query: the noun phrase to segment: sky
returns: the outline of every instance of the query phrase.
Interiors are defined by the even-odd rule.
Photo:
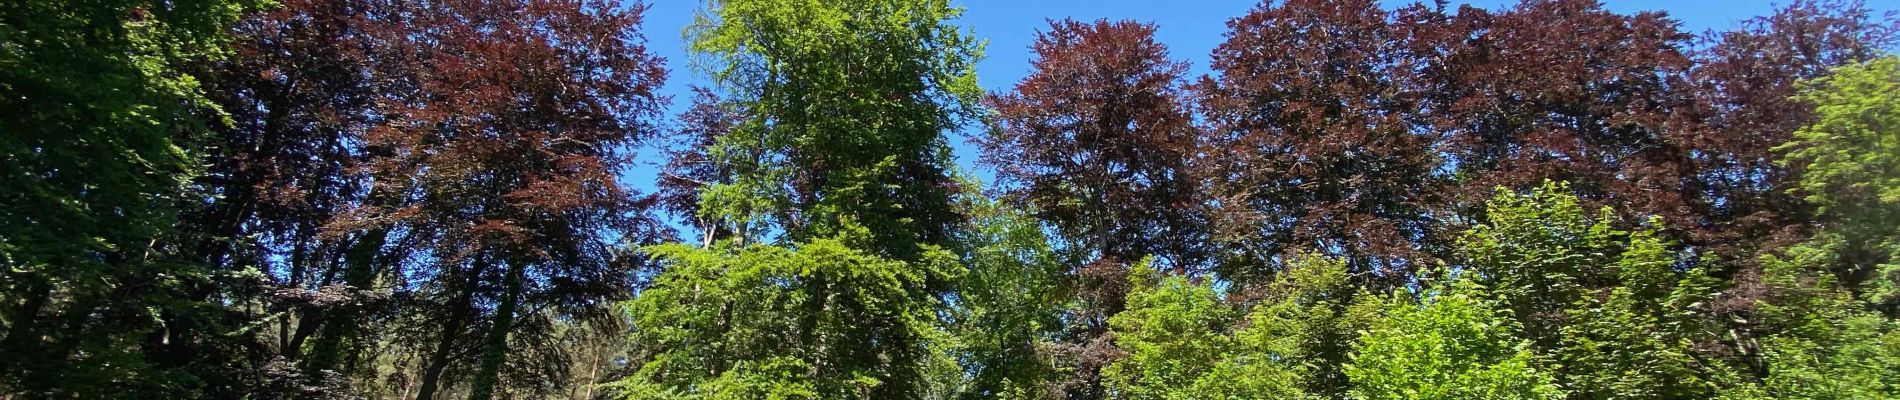
[[[991,92],[1006,91],[1029,72],[1032,53],[1028,49],[1038,31],[1046,28],[1050,19],[1074,18],[1078,20],[1129,19],[1157,24],[1157,40],[1169,46],[1173,57],[1190,63],[1189,78],[1206,74],[1210,52],[1224,40],[1225,21],[1245,14],[1259,2],[1250,0],[951,0],[967,10],[958,24],[971,28],[976,36],[989,40],[985,59],[978,66],[979,83]],[[650,51],[667,59],[670,75],[662,93],[673,97],[673,111],[683,110],[690,99],[689,85],[705,85],[708,79],[688,66],[682,30],[691,23],[702,0],[646,0],[649,5],[644,26]],[[1750,18],[1769,14],[1776,6],[1793,0],[1604,0],[1607,8],[1618,12],[1663,11],[1681,22],[1684,31],[1698,33],[1710,30],[1727,30]],[[959,166],[987,182],[993,174],[974,163],[977,154],[964,135],[980,133],[971,130],[950,138]],[[655,150],[642,151],[643,164],[626,173],[626,184],[650,192],[657,164],[663,162]],[[1454,6],[1463,3],[1495,11],[1517,2],[1513,0],[1482,0],[1478,1],[1449,1]],[[1900,0],[1871,0],[1866,3],[1878,13],[1900,10]],[[1417,2],[1409,0],[1381,0],[1389,9]]]

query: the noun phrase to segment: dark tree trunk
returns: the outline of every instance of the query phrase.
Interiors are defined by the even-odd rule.
[[[455,358],[456,349],[455,345],[472,317],[473,299],[472,286],[486,270],[488,265],[485,259],[477,257],[474,266],[462,280],[462,288],[449,306],[454,307],[440,334],[437,342],[427,361],[414,400],[433,400],[440,389],[443,375],[446,369]]]
[[[490,400],[497,385],[500,368],[506,357],[508,335],[512,329],[522,290],[522,283],[525,266],[523,262],[510,260],[504,284],[505,291],[494,315],[494,321],[484,340],[484,346],[479,369],[475,377],[469,400]]]

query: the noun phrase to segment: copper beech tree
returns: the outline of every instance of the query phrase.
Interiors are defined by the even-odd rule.
[[[1341,257],[1363,278],[1399,279],[1414,265],[1430,264],[1436,237],[1429,214],[1439,203],[1443,177],[1435,173],[1439,159],[1432,146],[1432,139],[1415,128],[1408,112],[1418,107],[1413,69],[1423,67],[1402,46],[1406,33],[1374,1],[1290,1],[1277,5],[1265,4],[1229,22],[1229,37],[1214,53],[1212,67],[1218,74],[1196,85],[1208,123],[1205,158],[1199,162],[1214,209],[1211,219],[1225,259],[1219,271],[1235,281],[1261,282],[1283,264],[1286,252],[1315,249]]]
[[[1155,25],[1132,22],[1053,20],[1033,45],[1033,72],[1010,91],[985,98],[996,114],[989,136],[979,139],[984,163],[996,167],[1005,202],[1028,210],[1057,233],[1052,237],[1074,274],[1081,303],[1059,351],[1078,371],[1058,388],[1072,396],[1103,397],[1099,373],[1118,353],[1106,335],[1109,318],[1122,309],[1129,265],[1151,255],[1178,271],[1202,271],[1209,257],[1196,180],[1188,170],[1197,132],[1181,86],[1187,64],[1170,58],[1166,46],[1154,40]]]
[[[449,388],[482,399],[500,389],[546,391],[540,382],[558,380],[566,373],[565,350],[550,343],[557,322],[608,318],[604,306],[629,294],[639,259],[619,253],[625,243],[649,243],[666,235],[647,215],[652,202],[622,185],[617,174],[632,161],[634,147],[654,133],[664,71],[638,31],[644,6],[567,0],[453,1],[419,4],[368,0],[340,2],[294,1],[249,17],[238,26],[237,58],[217,66],[214,96],[234,111],[235,124],[221,131],[211,174],[203,180],[216,196],[187,225],[211,238],[199,253],[205,262],[237,268],[257,265],[265,274],[273,353],[302,372],[297,384],[341,384],[325,376],[354,377],[391,362],[420,372],[389,382],[388,395],[428,399]],[[404,357],[378,357],[373,349],[391,345]]]

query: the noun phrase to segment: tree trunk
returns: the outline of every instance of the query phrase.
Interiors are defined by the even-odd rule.
[[[440,387],[441,378],[447,366],[453,361],[455,349],[454,345],[465,327],[472,318],[472,293],[474,284],[486,270],[488,265],[484,258],[477,257],[473,268],[463,280],[462,287],[451,306],[456,307],[445,324],[434,349],[427,360],[414,400],[433,400]]]
[[[494,322],[484,340],[484,347],[478,372],[475,376],[469,400],[491,400],[498,380],[499,370],[506,357],[508,335],[511,330],[519,303],[525,266],[523,262],[510,260],[504,283],[505,291],[494,315]]]

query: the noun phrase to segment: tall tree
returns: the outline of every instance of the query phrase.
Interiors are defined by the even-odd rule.
[[[698,187],[699,213],[732,230],[731,239],[698,249],[676,244],[650,248],[667,268],[629,307],[637,322],[636,344],[644,350],[639,372],[621,383],[625,395],[641,398],[924,398],[953,391],[945,386],[960,373],[942,348],[944,299],[960,272],[948,247],[963,223],[952,200],[959,187],[948,174],[950,163],[944,133],[973,117],[978,93],[972,69],[981,45],[949,22],[962,13],[946,1],[727,0],[710,2],[688,34],[692,50],[712,60],[711,73],[727,103],[743,111],[743,120],[715,138],[705,152],[731,181]]]
[[[222,368],[226,360],[197,361],[220,351],[207,346],[238,327],[225,324],[217,301],[204,294],[215,291],[224,274],[203,265],[173,260],[177,208],[194,200],[187,184],[203,170],[198,148],[208,127],[227,122],[204,95],[192,64],[224,56],[228,51],[226,29],[254,2],[238,0],[155,1],[129,0],[85,2],[13,2],[0,7],[0,92],[0,171],[0,283],[0,371],[0,396],[96,398],[114,396],[191,397],[213,393],[229,384],[196,368]]]
[[[1061,372],[1062,362],[1050,354],[1054,348],[1066,349],[1058,340],[1068,327],[1064,319],[1072,303],[1075,281],[1046,235],[1043,223],[1028,212],[982,195],[980,183],[966,182],[964,194],[958,196],[959,213],[970,218],[958,241],[964,273],[958,283],[951,308],[951,331],[958,345],[954,350],[968,378],[958,396],[967,399],[1036,399],[1052,397],[1051,391],[1077,374]]]
[[[378,3],[290,1],[268,10],[249,15],[235,27],[235,57],[212,66],[208,93],[232,114],[233,124],[217,130],[207,174],[197,182],[211,199],[189,212],[183,228],[195,232],[202,243],[193,249],[192,260],[227,269],[256,268],[269,278],[258,299],[276,330],[259,336],[279,358],[303,365],[300,386],[332,376],[365,341],[354,340],[372,306],[371,279],[389,270],[373,264],[390,238],[387,229],[335,229],[349,211],[372,206],[369,194],[385,204],[401,198],[388,192],[402,190],[405,171],[385,172],[373,178],[361,168],[367,160],[388,156],[385,149],[364,147],[361,134],[380,122],[376,109],[380,72],[371,66],[378,49],[367,33],[391,10]],[[342,391],[333,380],[316,386]]]
[[[951,162],[944,134],[973,116],[979,94],[973,68],[980,55],[980,43],[948,21],[962,13],[944,1],[835,1],[727,0],[710,2],[697,23],[688,29],[692,51],[716,60],[710,71],[728,99],[747,110],[747,120],[720,140],[713,152],[735,167],[736,183],[705,188],[707,208],[736,221],[744,237],[776,232],[795,241],[827,237],[863,226],[872,233],[864,248],[898,260],[915,260],[924,250],[919,246],[944,243],[958,221],[949,201],[956,185],[947,174]]]
[[[1052,22],[1033,45],[1032,73],[1007,93],[989,96],[984,102],[995,111],[990,135],[978,141],[983,150],[983,162],[996,167],[1010,202],[1032,207],[1062,235],[1058,238],[1080,263],[1099,258],[1130,262],[1152,255],[1165,264],[1181,268],[1198,267],[1208,257],[1202,247],[1204,233],[1197,230],[1195,186],[1187,170],[1196,130],[1179,85],[1188,65],[1169,58],[1166,46],[1154,40],[1155,25],[1134,22],[1101,20],[1090,23],[1064,20]]]
[[[1245,16],[1230,20],[1227,41],[1215,50],[1212,68],[1219,74],[1198,84],[1207,118],[1207,159],[1201,162],[1215,208],[1216,241],[1224,246],[1223,277],[1242,282],[1263,282],[1285,262],[1287,253],[1312,249],[1344,259],[1360,279],[1398,281],[1417,265],[1429,265],[1435,239],[1428,212],[1437,201],[1437,163],[1428,137],[1415,133],[1404,115],[1417,106],[1404,92],[1411,66],[1385,11],[1373,0],[1265,2]]]
[[[1064,384],[1074,396],[1101,397],[1098,373],[1116,354],[1106,336],[1109,318],[1121,309],[1126,265],[1150,256],[1181,271],[1202,269],[1209,255],[1205,246],[1206,234],[1198,212],[1203,202],[1188,169],[1196,131],[1179,87],[1187,64],[1170,59],[1166,47],[1154,39],[1155,25],[1126,21],[1052,21],[1032,46],[1032,73],[1007,93],[989,96],[984,102],[995,111],[991,133],[977,141],[983,151],[982,162],[996,167],[1007,202],[1032,211],[1053,230],[1060,251],[1079,278],[1083,304],[1074,312],[1071,336],[1062,344],[1068,363],[1079,369],[1075,382]]]
[[[535,388],[566,369],[542,369],[543,362],[523,362],[509,356],[546,342],[554,325],[546,318],[600,318],[614,299],[629,295],[632,271],[642,260],[611,251],[625,244],[653,243],[665,235],[647,213],[651,203],[621,184],[617,174],[632,161],[632,149],[652,134],[661,99],[655,92],[665,76],[660,59],[649,54],[639,29],[645,4],[619,5],[590,0],[463,0],[424,5],[402,5],[398,20],[378,38],[401,44],[386,62],[403,84],[390,88],[383,106],[394,122],[369,132],[369,146],[388,146],[398,155],[373,168],[416,166],[414,204],[398,212],[408,229],[431,238],[432,247],[413,276],[428,280],[411,287],[443,308],[417,307],[418,317],[435,333],[416,398],[433,399],[447,364],[474,365],[466,373],[469,399],[488,399],[504,384]]]

